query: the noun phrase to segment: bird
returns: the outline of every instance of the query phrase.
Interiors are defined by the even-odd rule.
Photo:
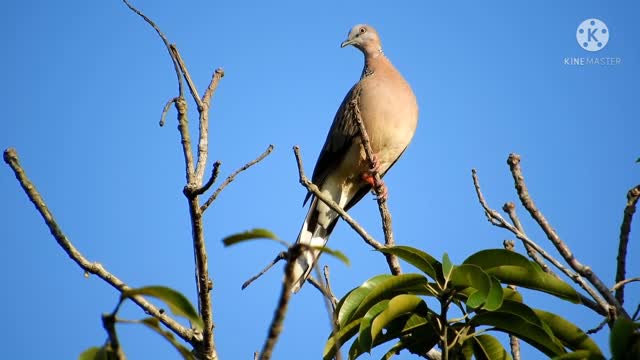
[[[361,200],[371,190],[374,183],[371,171],[377,171],[382,177],[394,165],[410,143],[416,130],[418,119],[418,104],[412,88],[384,54],[379,34],[372,26],[365,24],[357,24],[350,29],[347,39],[341,43],[341,49],[352,45],[364,54],[364,65],[359,81],[351,88],[338,108],[313,172],[312,181],[325,194],[329,196],[344,209],[348,210]],[[324,247],[339,218],[338,214],[314,196],[297,239],[297,243],[314,247],[303,249],[293,265],[292,276],[293,282],[291,288],[293,293],[298,292],[305,282],[322,252],[318,249]],[[354,107],[349,104],[356,100],[363,124],[370,140],[375,166],[375,170],[371,168],[362,144]],[[309,191],[304,199],[304,206],[312,197]],[[383,194],[386,198],[386,187]]]

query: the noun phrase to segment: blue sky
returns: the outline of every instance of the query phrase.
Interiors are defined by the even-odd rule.
[[[397,243],[420,247],[438,258],[445,250],[456,263],[482,248],[499,247],[510,235],[489,225],[476,201],[469,169],[477,167],[487,200],[496,208],[517,199],[505,160],[510,152],[519,153],[532,197],[579,259],[612,285],[619,228],[627,189],[639,183],[640,165],[633,163],[639,157],[640,29],[637,22],[638,4],[632,1],[506,2],[404,2],[395,6],[387,2],[220,2],[193,0],[179,2],[140,0],[134,2],[177,44],[197,84],[203,90],[216,66],[227,71],[212,104],[210,160],[222,159],[224,177],[274,143],[276,151],[259,165],[239,177],[207,212],[205,222],[211,269],[217,346],[222,359],[249,359],[262,345],[281,286],[281,265],[242,292],[239,285],[273,258],[280,248],[271,243],[253,243],[224,250],[221,238],[254,227],[267,227],[285,239],[294,241],[307,209],[300,207],[306,191],[298,184],[292,145],[299,145],[310,174],[338,104],[361,72],[362,56],[356,49],[338,47],[353,24],[367,22],[380,32],[385,52],[412,85],[420,106],[420,122],[411,147],[386,178]],[[164,129],[157,126],[163,104],[177,93],[175,78],[168,54],[154,32],[119,1],[25,1],[6,3],[0,16],[0,31],[4,36],[0,93],[5,105],[0,147],[17,147],[23,165],[69,237],[88,258],[101,263],[132,286],[163,284],[180,290],[195,301],[188,213],[183,195],[184,173],[174,113]],[[57,245],[6,166],[0,173],[0,237],[4,242],[0,265],[5,284],[0,303],[5,311],[3,341],[6,357],[74,359],[82,350],[105,341],[99,315],[112,309],[119,295],[96,277],[86,278]],[[319,358],[330,328],[322,301],[315,289],[307,286],[293,299],[275,359]],[[325,257],[331,268],[334,290],[339,296],[373,275],[386,271],[385,262],[343,224],[336,228],[329,245],[346,253],[352,261],[350,268]],[[123,325],[119,330],[129,359],[175,359],[179,357],[166,343],[142,328]],[[595,17],[607,23],[611,38],[604,49],[594,54],[580,48],[575,36],[578,23]],[[527,293],[533,305],[559,313],[586,329],[596,326],[600,320],[587,310]],[[370,195],[350,212],[377,238],[383,238],[375,203]],[[565,66],[564,57],[620,57],[619,66]],[[630,239],[628,274],[637,277],[640,248],[637,229]],[[528,234],[546,248],[551,246],[522,209],[518,208]],[[638,285],[627,286],[627,302],[632,312],[640,298]],[[144,315],[129,303],[122,314],[132,319]],[[600,345],[607,348],[607,330],[596,336]],[[525,358],[536,358],[535,352],[525,347]]]

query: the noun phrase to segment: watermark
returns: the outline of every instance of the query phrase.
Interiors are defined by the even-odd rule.
[[[609,30],[606,24],[602,21],[598,19],[592,18],[583,21],[578,27],[576,34],[576,38],[579,45],[584,49],[591,52],[601,51],[607,44],[609,40]]]
[[[588,52],[593,53],[600,51],[605,48],[609,41],[611,36],[609,28],[604,21],[596,18],[591,18],[583,21],[579,24],[576,30],[576,40],[580,48]],[[621,57],[609,56],[602,56],[598,57],[592,56],[571,56],[562,58],[563,65],[584,66],[594,65],[605,66],[611,66],[620,65],[622,61]]]

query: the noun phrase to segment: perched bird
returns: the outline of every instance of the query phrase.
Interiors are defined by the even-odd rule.
[[[352,45],[364,53],[364,67],[359,82],[355,84],[347,94],[338,109],[313,172],[312,181],[325,193],[346,210],[352,207],[368,192],[372,189],[373,182],[370,167],[360,137],[354,108],[349,104],[356,98],[364,126],[369,137],[378,172],[382,177],[399,158],[408,146],[416,129],[418,117],[418,108],[415,96],[410,86],[383,53],[380,38],[375,29],[368,25],[360,24],[353,27],[341,47]],[[338,219],[338,214],[321,201],[314,197],[296,242],[321,247],[325,245]],[[303,252],[294,265],[294,283],[291,291],[297,292],[307,279],[320,254],[319,250],[309,249]],[[311,196],[309,192],[305,199],[305,205]]]

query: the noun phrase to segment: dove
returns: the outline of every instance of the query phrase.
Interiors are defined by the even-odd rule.
[[[364,24],[358,24],[351,29],[346,40],[341,43],[341,47],[353,46],[364,54],[364,66],[359,81],[351,88],[338,108],[313,172],[312,182],[318,186],[321,192],[329,196],[344,209],[348,210],[361,200],[372,188],[374,182],[371,168],[362,144],[354,108],[349,104],[356,99],[363,124],[370,140],[376,170],[382,177],[393,166],[409,145],[415,132],[418,120],[418,107],[416,98],[409,84],[392,64],[383,52],[380,38],[374,27]],[[319,249],[325,246],[339,218],[338,213],[331,209],[324,203],[308,193],[303,204],[311,199],[311,203],[296,242],[314,247],[304,249],[293,265],[293,277],[292,292],[298,292],[308,277],[321,252]],[[386,187],[383,196],[386,196]]]

